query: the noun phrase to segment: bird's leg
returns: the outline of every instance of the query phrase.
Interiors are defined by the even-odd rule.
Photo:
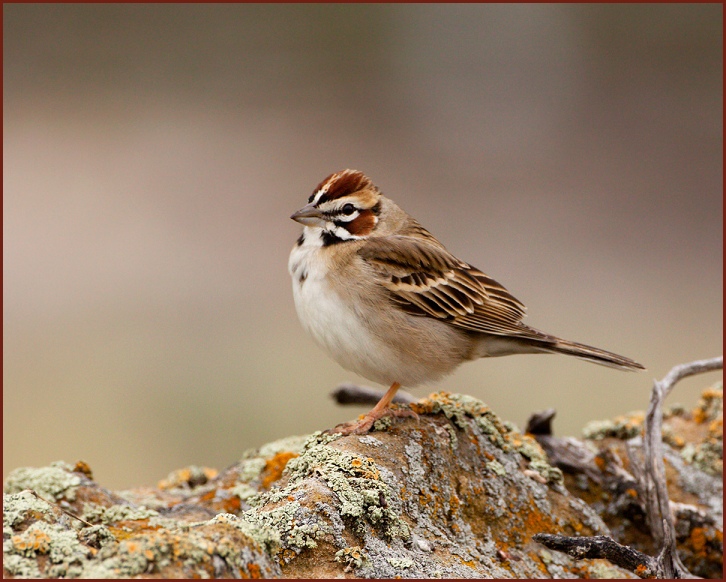
[[[364,434],[368,432],[376,421],[381,418],[389,415],[400,416],[415,416],[414,412],[408,409],[396,410],[392,410],[389,406],[401,385],[395,381],[388,390],[378,402],[372,410],[355,421],[342,424],[335,427],[332,432],[339,433],[344,435],[357,434]]]

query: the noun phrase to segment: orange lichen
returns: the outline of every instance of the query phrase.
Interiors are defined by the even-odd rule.
[[[606,460],[600,455],[596,455],[594,458],[594,462],[598,469],[602,472],[606,471],[607,464]]]
[[[693,420],[698,424],[703,424],[708,418],[707,414],[705,410],[701,408],[696,408],[693,412]]]
[[[525,523],[525,528],[527,532],[537,533],[550,531],[551,527],[551,520],[547,519],[543,519],[542,513],[538,511],[527,511],[524,517]]]
[[[462,503],[458,496],[454,493],[449,500],[450,510],[452,514],[458,512],[459,509]]]
[[[158,488],[164,490],[172,489],[182,486],[194,486],[208,481],[216,477],[219,473],[216,469],[205,467],[201,467],[201,475],[198,468],[194,467],[186,467],[172,472],[167,478],[162,480],[157,483]]]
[[[126,549],[128,553],[135,553],[139,550],[139,546],[137,542],[132,541],[128,541],[126,544]]]
[[[641,564],[639,564],[636,568],[634,573],[641,578],[644,578],[646,573],[648,569],[645,565]]]
[[[268,489],[272,484],[280,479],[285,468],[289,460],[298,456],[299,454],[288,451],[276,453],[271,459],[267,460],[261,475],[262,479],[262,487]]]
[[[92,472],[89,466],[86,462],[80,460],[76,462],[72,472],[79,472],[85,475],[90,479],[93,479]]]
[[[708,430],[710,438],[716,438],[720,439],[723,435],[723,419],[721,418],[712,421],[709,425]]]
[[[262,578],[261,570],[258,564],[251,562],[247,563],[247,569],[249,573],[250,578],[257,579]]]
[[[28,550],[32,550],[38,553],[47,553],[50,549],[50,545],[51,541],[49,536],[44,532],[34,529],[32,530],[28,530],[22,535],[17,535],[12,537],[13,546],[18,550],[23,551]]]
[[[690,541],[694,551],[701,557],[705,557],[706,553],[705,551],[707,543],[707,538],[706,533],[704,529],[699,527],[694,527],[690,535]]]

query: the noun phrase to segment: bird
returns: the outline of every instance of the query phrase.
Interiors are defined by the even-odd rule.
[[[303,231],[293,246],[288,263],[296,311],[303,328],[342,367],[389,388],[373,409],[357,420],[334,427],[342,435],[367,433],[378,419],[388,415],[403,416],[411,411],[393,410],[389,406],[399,388],[434,382],[454,371],[461,363],[481,358],[534,353],[558,353],[623,370],[645,370],[642,365],[627,357],[542,332],[523,323],[526,307],[501,284],[483,272],[450,253],[438,239],[388,197],[365,174],[357,170],[347,169],[329,175],[312,191],[307,204],[289,217],[303,226]]]

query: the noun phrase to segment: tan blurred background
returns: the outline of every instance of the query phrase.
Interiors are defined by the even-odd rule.
[[[327,393],[342,381],[368,382],[341,369],[306,337],[295,315],[286,265],[300,226],[288,219],[325,175],[348,166],[362,170],[457,254],[499,280],[529,307],[529,325],[621,353],[645,363],[647,373],[626,374],[563,357],[524,356],[469,363],[438,385],[414,390],[418,396],[435,389],[471,393],[522,427],[530,412],[555,406],[557,434],[578,434],[585,422],[646,407],[652,381],[678,363],[722,354],[722,6],[706,5],[4,5],[4,315],[3,470],[84,459],[100,483],[114,488],[154,483],[176,468],[195,463],[224,469],[246,449],[277,438],[327,428],[363,411],[335,407]],[[693,406],[701,388],[721,378],[713,374],[684,382],[671,399]]]

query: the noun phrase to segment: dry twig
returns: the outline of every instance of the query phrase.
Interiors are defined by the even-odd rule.
[[[655,380],[645,421],[644,454],[644,467],[637,471],[643,493],[647,520],[656,546],[663,548],[656,559],[648,555],[618,543],[606,536],[584,537],[574,537],[546,534],[537,534],[532,538],[551,549],[562,551],[575,558],[604,558],[633,572],[641,578],[657,577],[662,579],[685,578],[695,578],[682,563],[677,553],[675,531],[665,477],[662,436],[663,402],[679,380],[698,374],[723,369],[723,356],[711,359],[696,361],[676,366],[660,381]],[[538,426],[540,434],[548,437],[551,414],[544,414],[544,426]]]
[[[676,552],[676,534],[671,512],[664,467],[662,435],[663,402],[678,381],[687,377],[711,371],[723,369],[723,356],[711,359],[696,361],[676,366],[660,381],[655,380],[645,421],[644,452],[645,456],[642,487],[645,499],[647,521],[656,545],[663,548],[658,558],[658,578],[676,578],[693,577],[682,563]]]
[[[563,552],[577,559],[606,559],[614,564],[630,571],[642,578],[656,578],[657,564],[657,559],[627,546],[622,545],[616,542],[608,536],[576,537],[540,533],[534,535],[532,539],[550,549]]]

